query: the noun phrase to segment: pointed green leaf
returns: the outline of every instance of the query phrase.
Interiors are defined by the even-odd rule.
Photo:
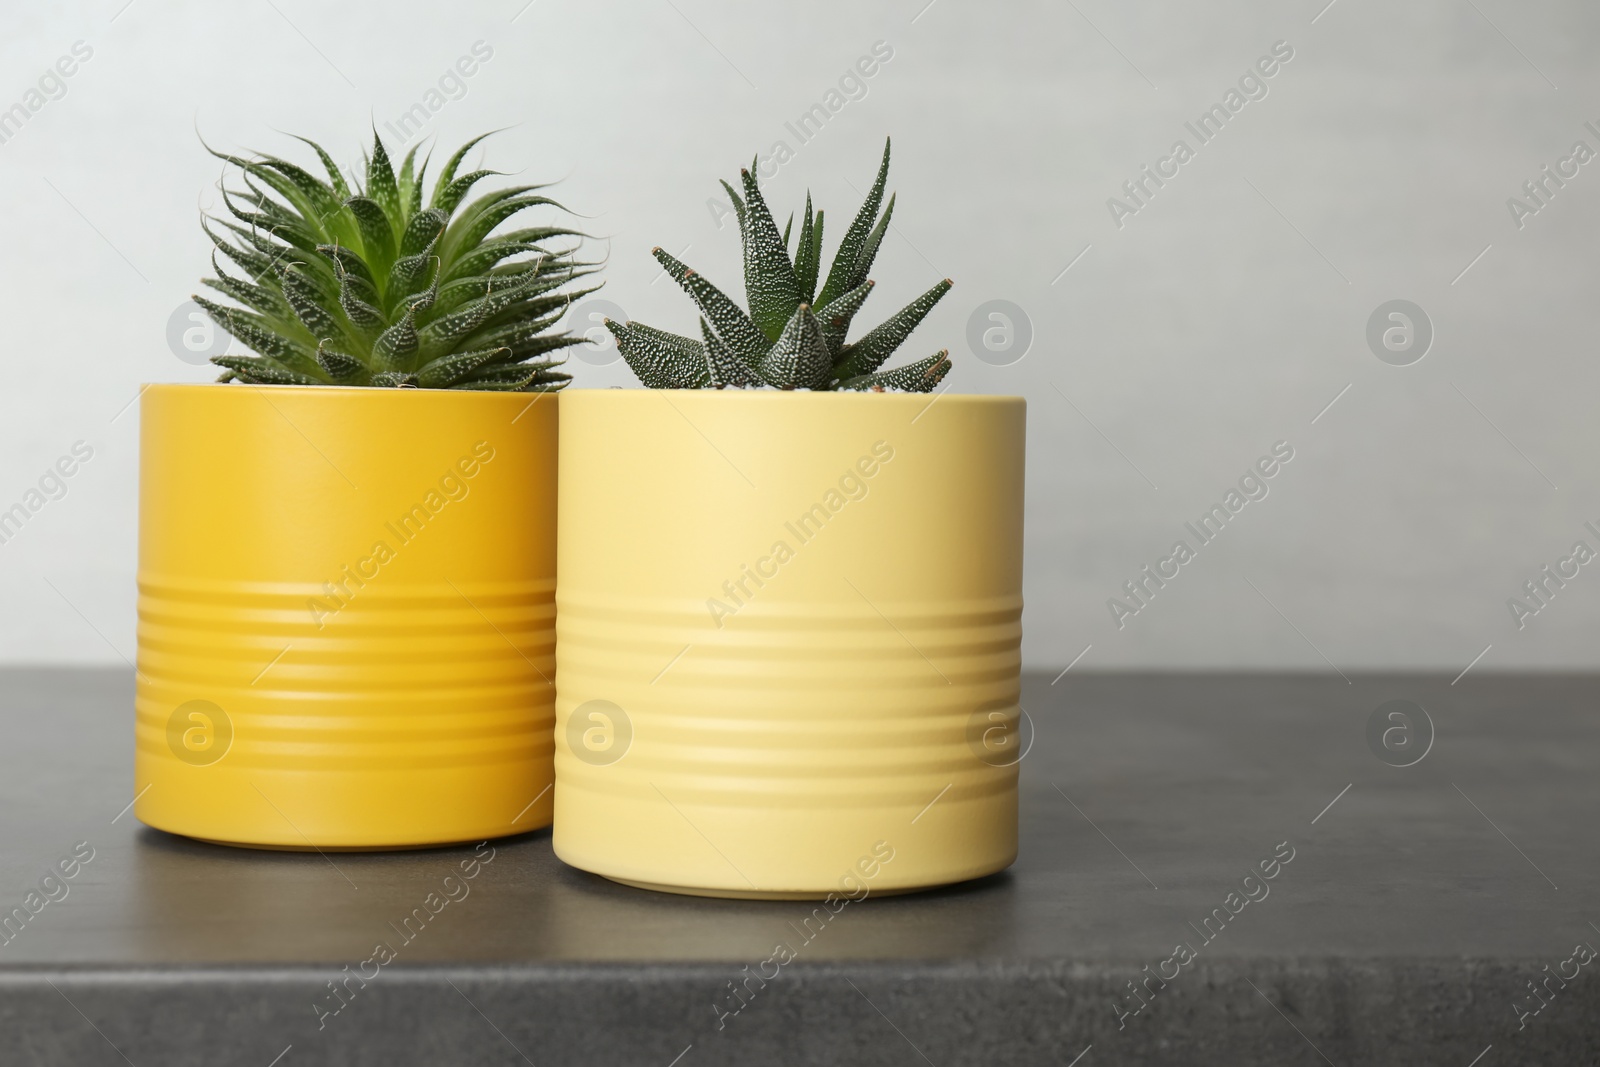
[[[367,367],[357,357],[328,348],[325,342],[320,344],[315,357],[318,363],[334,383],[346,385],[363,383],[368,377]]]
[[[324,296],[319,289],[307,276],[303,265],[293,264],[284,268],[280,275],[283,294],[298,320],[311,336],[320,340],[329,339],[342,334],[339,318],[334,311],[323,304]]]
[[[764,384],[754,369],[739,359],[728,346],[717,337],[706,320],[701,317],[702,346],[706,359],[710,388],[758,386]]]
[[[441,170],[429,206],[438,206],[442,193],[455,178],[457,169],[468,152],[476,145],[496,131],[490,131],[466,142],[453,154]]]
[[[436,280],[435,269],[438,259],[426,250],[418,254],[396,260],[387,279],[385,289],[387,310],[392,314],[407,299],[429,287],[430,281]],[[426,304],[431,305],[431,297],[426,300]]]
[[[931,309],[953,285],[949,279],[945,279],[857,341],[841,349],[834,372],[835,377],[842,380],[872,373],[877,370],[910,334]]]
[[[273,156],[264,156],[260,161],[263,166],[277,172],[294,185],[314,212],[314,219],[320,225],[331,215],[337,212],[343,201],[331,187],[296,165]]]
[[[851,284],[860,252],[874,225],[885,187],[890,159],[890,144],[887,138],[879,171],[866,199],[846,233],[837,251],[822,292],[818,298],[818,304],[825,305],[844,292],[855,287]]]
[[[420,209],[421,191],[421,179],[415,168],[415,157],[421,146],[420,141],[408,150],[403,160],[397,180],[398,201],[402,206],[402,217],[409,219],[414,217]]]
[[[361,253],[371,270],[386,273],[395,256],[395,236],[387,215],[378,201],[362,196],[356,196],[347,200],[344,204],[354,217],[361,233],[362,243]]]
[[[517,213],[530,207],[545,205],[561,207],[556,201],[542,196],[520,196],[503,198],[481,211],[466,211],[447,227],[441,246],[441,256],[451,263],[458,254],[472,249],[485,240],[494,229]]]
[[[531,277],[525,281],[494,288],[484,296],[433,320],[420,330],[420,354],[423,361],[429,361],[453,349],[457,343],[471,335],[497,314],[519,299],[536,280]],[[473,347],[497,347],[510,343],[509,339],[491,336],[480,339]]]
[[[255,351],[280,362],[289,369],[309,375],[316,370],[313,346],[288,337],[274,327],[271,321],[253,313],[220,305],[199,296],[192,297],[227,333]]]
[[[743,239],[745,284],[750,318],[771,342],[776,340],[794,314],[800,302],[798,282],[786,249],[786,241],[779,233],[754,176],[748,169],[741,173],[747,208]]]
[[[742,359],[755,367],[772,343],[743,310],[705,278],[658,247],[652,252],[667,272],[691,297],[725,343]]]
[[[455,179],[434,198],[431,208],[440,211],[448,218],[456,209],[475,183],[485,177],[503,173],[494,170],[480,169]]]
[[[434,306],[438,297],[439,287],[437,273],[434,271],[431,283],[424,289],[408,294],[400,301],[416,319],[420,325],[423,321],[431,321],[434,316],[429,313]],[[437,262],[435,257],[433,264]]]
[[[353,274],[345,270],[341,261],[335,259],[335,268],[340,280],[340,306],[353,326],[365,337],[370,337],[388,323],[380,310],[363,299],[363,293],[357,291],[357,281]]]
[[[408,309],[401,319],[382,333],[373,344],[373,359],[375,367],[389,371],[408,371],[419,348],[419,339],[413,313]]]
[[[642,384],[649,388],[666,389],[686,389],[703,388],[711,381],[705,355],[698,341],[635,323],[619,323],[607,318],[604,324],[617,340],[619,350]]]
[[[832,360],[822,336],[821,325],[808,306],[801,305],[785,326],[780,336],[757,367],[760,377],[769,384],[782,389],[824,389],[831,378]]]
[[[544,253],[544,259],[553,267],[571,255],[566,252],[547,252],[542,243],[552,237],[563,236],[584,236],[577,231],[557,226],[516,230],[484,241],[474,249],[461,254],[452,261],[448,261],[444,271],[447,281],[480,275],[504,259],[528,252]]]
[[[563,332],[561,333],[548,333],[525,337],[512,344],[513,360],[519,361],[587,343],[588,339],[586,335]]]
[[[865,282],[891,218],[895,203],[895,196],[891,195],[886,206],[883,215],[864,243],[857,259],[856,267],[851,276],[852,288]]]
[[[727,194],[733,206],[742,238],[746,224],[746,203],[726,180],[720,182]]]
[[[482,367],[511,356],[511,350],[505,346],[454,353],[434,360],[419,368],[417,375],[419,385],[426,388],[445,388],[460,381],[472,372]]]
[[[326,383],[317,377],[297,372],[271,358],[234,355],[217,355],[209,359],[213,364],[227,368],[239,379],[249,384],[317,385]]]
[[[530,267],[527,271],[516,273],[497,273],[477,276],[446,282],[440,288],[436,309],[441,313],[457,309],[469,302],[506,285],[527,284],[526,294],[530,295],[555,289],[569,281],[596,272],[561,269],[547,272],[536,267]]]
[[[919,361],[888,371],[854,377],[840,383],[837,388],[843,391],[896,391],[925,393],[933,391],[952,367],[945,350]]]
[[[317,250],[335,266],[336,280],[343,288],[346,275],[352,292],[360,299],[373,305],[379,301],[376,282],[363,259],[350,248],[338,245],[320,245]]]
[[[329,177],[329,183],[341,202],[349,197],[350,191],[347,182],[332,158],[319,144],[306,138],[290,134],[294,139],[299,140],[311,147],[319,157]]]
[[[298,187],[295,182],[262,162],[216,151],[206,146],[207,151],[214,156],[238,168],[249,186],[252,178],[259,180],[281,196],[302,216],[312,220],[317,217],[317,209],[314,194],[310,194]]]
[[[431,208],[414,216],[407,225],[399,246],[399,257],[405,257],[415,255],[432,248],[442,233],[448,220],[448,213],[436,208]]]
[[[817,275],[819,271],[817,238],[820,234],[820,214],[814,217],[809,190],[806,199],[806,205],[798,238],[794,267],[799,295],[801,302],[811,303],[815,295]]]
[[[377,387],[402,388],[418,388],[418,382],[415,375],[407,372],[393,371],[377,372],[371,376],[370,385]]]
[[[828,305],[817,310],[816,314],[822,325],[823,338],[829,350],[831,360],[837,359],[844,344],[849,327],[854,316],[870,294],[875,283],[868,279],[856,288],[844,294]]]
[[[366,197],[378,203],[392,227],[402,218],[401,203],[395,173],[382,141],[374,129],[374,147],[368,163],[367,182],[364,192]]]
[[[233,228],[230,223],[207,216],[202,216],[202,231],[211,239],[216,249],[221,252],[250,276],[252,280],[258,282],[275,277],[272,257],[260,253],[250,248],[241,247],[233,244],[211,229],[211,223],[215,222],[224,227]]]
[[[257,312],[270,317],[283,317],[292,315],[292,311],[279,292],[267,287],[255,285],[226,275],[218,269],[216,277],[202,279],[202,284],[214,289]],[[213,267],[218,266],[213,257]]]

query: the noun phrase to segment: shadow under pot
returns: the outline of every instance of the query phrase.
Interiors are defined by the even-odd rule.
[[[1016,853],[1025,402],[1013,397],[762,391],[572,390],[562,394],[558,574],[555,851],[564,862],[620,882],[677,893],[753,898],[849,898],[922,889],[989,875],[1012,864]]]
[[[222,843],[284,849],[392,849],[473,841],[535,829],[551,819],[557,404],[553,395],[440,390],[230,385],[151,385],[142,399],[135,785],[137,818],[158,829]]]

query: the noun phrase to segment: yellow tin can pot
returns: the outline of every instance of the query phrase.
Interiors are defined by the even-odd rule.
[[[375,849],[429,846],[506,835],[547,825],[551,818],[557,406],[554,395],[443,390],[229,385],[150,385],[142,400],[135,786],[137,818],[158,829],[225,843],[287,849]]]
[[[735,897],[822,897],[910,891],[983,876],[1007,868],[1016,854],[1025,401],[1020,398],[791,391],[576,390],[562,393],[558,575],[555,851],[567,863],[619,881],[674,892]]]

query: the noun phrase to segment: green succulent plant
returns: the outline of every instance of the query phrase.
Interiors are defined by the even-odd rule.
[[[221,189],[231,219],[206,215],[201,224],[220,252],[248,276],[244,280],[224,273],[213,254],[216,276],[202,282],[243,307],[193,297],[223,329],[258,355],[219,355],[211,361],[227,369],[220,378],[248,383],[548,391],[567,384],[560,350],[586,340],[554,327],[571,301],[597,288],[574,290],[569,286],[595,266],[575,260],[576,246],[552,248],[549,241],[585,236],[559,224],[495,232],[527,207],[561,205],[534,192],[546,186],[526,185],[499,189],[462,204],[471,188],[494,170],[456,171],[481,136],[462,146],[444,165],[424,205],[425,160],[417,167],[415,146],[396,172],[376,131],[363,185],[348,183],[326,151],[309,140],[327,173],[327,181],[271,154],[251,159],[208,150],[239,170],[245,189]]]
[[[690,296],[701,312],[699,341],[636,323],[605,321],[623,356],[643,384],[651,388],[687,389],[768,386],[785,389],[929,392],[935,388],[951,367],[947,350],[885,372],[880,368],[953,284],[945,278],[898,313],[850,343],[845,340],[852,321],[875,285],[867,276],[889,224],[895,198],[882,207],[891,151],[887,139],[882,162],[866,200],[845,234],[819,291],[824,212],[813,210],[809,191],[792,259],[790,253],[792,214],[781,236],[751,170],[741,170],[743,197],[724,181],[740,227],[748,313],[705,278],[657,246],[652,253],[665,270]]]

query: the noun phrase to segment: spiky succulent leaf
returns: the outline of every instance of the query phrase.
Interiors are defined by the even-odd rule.
[[[336,309],[330,309],[324,304],[325,294],[310,279],[304,266],[299,264],[290,264],[280,272],[280,283],[283,294],[295,315],[308,333],[319,340],[329,339],[342,334],[341,322]]]
[[[418,370],[417,374],[419,385],[430,388],[446,388],[455,384],[483,366],[510,357],[512,351],[506,347],[501,347],[454,353],[432,361]]]
[[[216,304],[197,295],[192,298],[220,325],[232,336],[261,355],[280,362],[289,369],[308,374],[314,373],[308,368],[315,366],[314,349],[302,340],[292,338],[274,330],[264,316]]]
[[[358,291],[356,276],[344,270],[341,263],[335,262],[340,284],[340,306],[353,330],[357,335],[370,340],[388,324],[381,310],[365,300],[366,293]],[[367,285],[373,299],[377,299],[376,293]]]
[[[702,345],[706,360],[710,386],[716,388],[757,386],[765,384],[753,368],[738,358],[728,346],[715,334],[706,320],[701,317]]]
[[[420,143],[411,147],[405,156],[397,180],[399,198],[405,206],[405,215],[414,218],[421,210],[421,201],[423,182],[423,173],[426,169],[427,161],[425,157],[421,169],[416,168],[415,157],[421,146]]]
[[[794,259],[794,266],[800,302],[814,303],[820,256],[821,212],[814,214],[809,190],[806,195],[806,204]]]
[[[429,249],[417,254],[396,260],[390,271],[385,287],[387,298],[388,311],[392,314],[402,302],[428,289],[430,281],[436,281],[435,270],[438,261]],[[408,301],[412,310],[421,310],[414,301]],[[433,299],[430,295],[423,302],[430,305]]]
[[[374,130],[374,146],[368,161],[366,195],[380,206],[385,219],[391,221],[402,218],[401,202],[395,173],[382,141]]]
[[[470,302],[458,309],[435,319],[421,330],[420,339],[422,360],[431,360],[444,352],[457,347],[457,343],[466,340],[488,322],[491,317],[512,305],[533,281],[528,281],[491,289],[484,296]],[[500,339],[472,345],[478,347],[502,344]]]
[[[369,371],[365,364],[354,356],[327,348],[325,344],[319,344],[316,356],[317,362],[335,384],[362,384],[369,376]]]
[[[492,131],[473,138],[461,146],[448,160],[441,171],[437,180],[430,205],[437,206],[443,192],[455,178],[457,169],[469,151],[483,140],[492,135]]]
[[[375,304],[379,301],[377,281],[360,255],[350,247],[338,245],[320,245],[317,250],[325,256],[335,267],[336,274],[341,271],[349,274],[352,291],[364,301]],[[344,278],[338,274],[338,279],[343,286]]]
[[[447,216],[454,212],[472,186],[485,177],[501,173],[493,170],[481,169],[456,178],[437,195],[430,209],[441,211]]]
[[[745,312],[708,280],[659,247],[653,250],[654,256],[666,271],[690,296],[721,337],[739,357],[752,365],[756,365],[772,343]]]
[[[865,282],[884,235],[890,223],[895,203],[895,196],[891,195],[882,215],[864,243],[858,256],[855,268],[850,279],[852,288]]]
[[[746,223],[746,206],[744,201],[726,180],[720,182],[727,194],[733,206],[742,238]]]
[[[568,284],[594,270],[560,240],[584,236],[565,226],[541,226],[501,233],[497,228],[527,207],[560,206],[523,185],[490,192],[463,206],[464,196],[492,171],[456,176],[456,169],[475,140],[456,152],[437,179],[432,206],[423,208],[422,185],[428,165],[409,149],[396,173],[381,139],[375,136],[363,183],[347,180],[326,151],[310,140],[328,180],[274,155],[250,159],[215,153],[239,169],[244,187],[222,191],[228,219],[206,218],[202,225],[218,250],[245,272],[246,280],[218,272],[205,284],[243,307],[200,302],[212,319],[261,356],[219,356],[222,379],[261,384],[342,384],[406,387],[549,390],[566,384],[553,353],[584,340],[557,328],[571,298],[594,290]]]
[[[750,318],[770,341],[776,341],[793,315],[800,302],[798,282],[786,249],[787,239],[780,235],[751,170],[742,170],[741,174],[746,206],[745,224],[742,231],[746,290]]]
[[[449,212],[438,208],[430,208],[411,217],[401,238],[398,255],[402,258],[413,256],[431,250],[443,232],[449,218]]]
[[[543,196],[502,197],[498,194],[489,194],[470,205],[447,229],[442,239],[441,249],[454,257],[463,249],[480,245],[495,228],[521,210],[535,206],[550,206],[564,210],[558,202]]]
[[[552,237],[568,236],[581,237],[583,233],[563,227],[537,227],[512,232],[486,240],[471,252],[457,253],[454,262],[445,273],[446,282],[491,272],[500,263],[510,257],[525,253],[536,253],[538,258],[552,258],[545,243]]]
[[[711,380],[701,342],[636,323],[620,323],[608,318],[604,324],[616,339],[620,353],[640,380],[649,388],[682,389],[704,388]]]
[[[201,279],[203,284],[220,292],[248,308],[265,316],[292,314],[291,310],[281,294],[268,287],[256,285],[229,276],[217,269],[217,277]],[[214,259],[213,268],[218,268]]]
[[[823,338],[829,350],[832,360],[837,360],[853,317],[870,294],[875,283],[867,279],[861,285],[842,295],[825,307],[817,309],[816,314],[822,325]]]
[[[419,348],[419,340],[413,313],[409,308],[400,320],[381,333],[373,345],[373,362],[378,369],[386,371],[409,371]]]
[[[332,157],[317,143],[306,138],[291,134],[290,136],[312,148],[318,156],[324,167],[329,177],[330,186],[341,204],[350,194],[350,190],[343,176]]]
[[[874,226],[887,179],[890,156],[890,144],[887,138],[883,156],[878,173],[863,205],[844,236],[828,273],[827,280],[817,302],[824,306],[859,283],[852,283],[859,255]]]
[[[949,279],[944,279],[893,316],[852,344],[846,345],[839,353],[834,375],[841,381],[875,372],[905,340],[931,309],[953,285]]]
[[[782,389],[823,389],[831,379],[832,357],[823,338],[821,324],[807,305],[801,305],[786,324],[780,336],[757,367],[760,377],[769,384]]]
[[[304,385],[327,384],[315,377],[297,372],[268,357],[237,356],[221,355],[212,358],[212,362],[231,371],[234,377],[248,384],[275,384]]]
[[[840,383],[837,389],[849,391],[876,391],[932,392],[953,366],[948,358],[948,350],[944,350],[930,357],[883,372],[853,377]]]
[[[360,230],[362,245],[361,254],[369,264],[382,263],[386,268],[395,256],[395,235],[388,216],[379,201],[365,196],[352,196],[344,205],[356,219]]]

